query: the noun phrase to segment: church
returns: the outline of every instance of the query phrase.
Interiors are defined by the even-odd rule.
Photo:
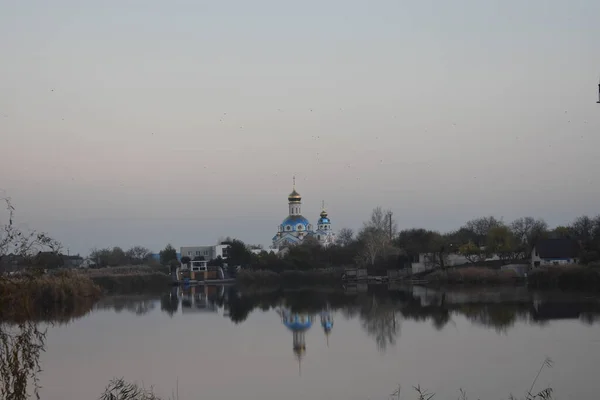
[[[331,222],[325,209],[323,204],[322,210],[315,230],[313,225],[301,214],[301,195],[296,190],[294,181],[293,190],[288,196],[289,214],[278,227],[278,231],[271,241],[273,241],[272,248],[280,249],[292,245],[301,243],[306,237],[312,237],[318,241],[321,245],[326,246],[333,244],[335,241],[335,235],[331,227]]]

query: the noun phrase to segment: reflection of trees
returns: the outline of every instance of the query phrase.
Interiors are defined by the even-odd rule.
[[[466,304],[459,307],[457,311],[458,313],[462,314],[473,323],[488,327],[492,327],[499,333],[504,333],[515,324],[519,317],[526,317],[525,310],[518,310],[523,307],[519,304],[485,304],[481,305],[473,304]]]
[[[34,395],[39,399],[39,387],[38,374],[41,370],[39,363],[40,354],[45,350],[45,342],[46,332],[39,329],[37,323],[30,321],[12,325],[5,323],[0,323],[0,399],[28,399],[28,390],[33,389]]]
[[[338,288],[326,288],[287,290],[280,288],[264,291],[252,291],[242,288],[228,287],[222,302],[229,312],[228,317],[236,324],[244,321],[254,309],[259,309],[265,311],[282,305],[296,312],[317,313],[327,307],[333,311],[339,311],[347,319],[359,318],[363,329],[375,340],[379,349],[383,351],[389,346],[395,344],[400,333],[401,319],[407,319],[422,322],[430,321],[434,329],[441,330],[449,323],[453,315],[463,316],[473,323],[494,329],[498,332],[506,332],[518,321],[543,325],[548,319],[545,315],[554,316],[557,306],[553,304],[545,304],[546,309],[553,311],[544,313],[544,318],[534,308],[531,300],[522,297],[517,301],[499,301],[492,295],[489,301],[482,299],[480,292],[475,292],[471,297],[468,291],[433,291],[428,294],[426,299],[413,294],[412,288],[397,287],[392,291],[381,285],[369,287],[367,292],[350,293]],[[593,306],[571,302],[568,307],[580,310],[581,320],[588,323],[600,322],[600,305]]]
[[[156,301],[159,296],[157,295],[133,295],[131,296],[122,295],[118,296],[107,297],[99,301],[95,307],[97,309],[112,309],[116,312],[119,313],[124,310],[139,315],[143,315],[149,312],[155,308]]]
[[[362,326],[369,336],[373,336],[377,344],[378,349],[383,352],[389,345],[393,346],[396,342],[396,338],[400,333],[400,320],[396,317],[397,311],[393,304],[379,304],[376,298],[371,298],[371,304],[360,310],[360,318],[362,322]]]
[[[173,287],[171,291],[161,296],[161,310],[167,313],[171,317],[177,312],[179,305],[179,300],[177,294],[177,288]]]
[[[227,288],[228,292],[229,318],[230,316],[231,321],[237,324],[242,322],[246,320],[251,311],[256,307],[255,301],[251,297],[245,298],[247,297],[242,298],[239,294],[235,287],[231,286],[232,287]]]

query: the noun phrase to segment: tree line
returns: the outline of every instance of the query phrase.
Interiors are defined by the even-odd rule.
[[[282,257],[266,250],[254,255],[248,246],[238,240],[232,240],[229,252],[228,264],[275,271],[292,270],[303,270],[354,265],[376,270],[405,268],[424,257],[429,264],[442,269],[448,267],[448,257],[452,254],[460,254],[471,264],[481,264],[494,255],[500,265],[510,262],[528,260],[534,247],[539,240],[553,238],[567,238],[577,242],[580,250],[579,259],[584,264],[600,261],[600,215],[595,217],[583,216],[577,218],[568,225],[552,228],[542,219],[531,217],[522,217],[508,223],[493,216],[476,218],[468,221],[458,229],[445,233],[421,228],[399,229],[391,211],[376,207],[357,233],[347,227],[339,230],[335,245],[324,247],[311,238],[306,238],[301,244],[288,246]]]

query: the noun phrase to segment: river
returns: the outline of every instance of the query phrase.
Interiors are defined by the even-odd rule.
[[[160,294],[128,295],[104,298],[87,314],[69,322],[48,326],[46,348],[41,357],[41,398],[47,400],[68,400],[97,399],[112,378],[118,377],[150,387],[164,398],[175,395],[181,400],[202,399],[220,400],[247,399],[265,400],[294,399],[385,399],[400,386],[402,399],[417,399],[412,387],[418,385],[437,395],[435,399],[456,399],[462,387],[471,399],[506,399],[511,393],[520,398],[528,391],[545,358],[551,358],[554,366],[542,370],[533,391],[552,386],[556,398],[598,399],[597,363],[600,358],[600,298],[560,293],[533,293],[524,288],[495,288],[472,290],[437,290],[414,287],[361,286],[357,287],[240,292],[233,287],[214,287],[180,290]]]

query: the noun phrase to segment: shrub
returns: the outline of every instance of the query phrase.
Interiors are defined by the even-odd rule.
[[[542,289],[582,290],[596,291],[600,291],[600,269],[587,266],[577,265],[569,266],[550,266],[537,268],[530,273],[528,277],[528,285],[533,288]]]
[[[455,268],[444,271],[438,270],[427,275],[426,279],[433,282],[452,284],[510,284],[520,279],[517,273],[512,270],[499,270],[482,267],[468,267],[464,268]]]

